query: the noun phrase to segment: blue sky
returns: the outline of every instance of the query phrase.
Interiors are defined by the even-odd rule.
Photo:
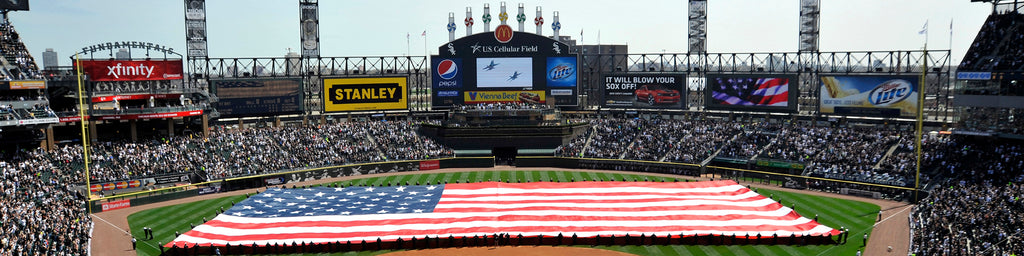
[[[952,48],[954,63],[961,58],[991,10],[991,5],[960,0],[821,0],[821,28],[819,45],[822,51],[879,51],[921,49],[925,38],[917,32],[929,21],[929,49],[950,49],[950,21],[953,20]],[[382,1],[320,0],[321,56],[382,56],[423,55],[425,48],[435,55],[437,46],[449,40],[445,28],[449,11],[455,14],[457,26],[456,37],[465,36],[463,21],[466,7],[472,7],[475,21],[474,32],[482,32],[483,3],[491,4],[492,28],[496,26],[501,1],[464,1],[446,0],[424,1],[402,0]],[[10,12],[10,18],[31,52],[40,61],[44,48],[54,48],[60,56],[61,65],[70,65],[69,57],[84,46],[115,41],[146,41],[168,46],[184,53],[184,5],[182,1],[96,0],[34,0],[28,12]],[[634,1],[592,0],[530,1],[507,2],[513,28],[519,28],[514,20],[519,2],[524,4],[528,21],[526,31],[532,32],[536,6],[543,7],[544,35],[550,35],[554,10],[559,12],[563,35],[570,35],[587,44],[597,44],[599,32],[601,44],[629,44],[631,53],[686,52],[686,1],[650,0]],[[231,1],[227,0],[207,0],[207,23],[210,57],[282,57],[289,48],[299,50],[298,1],[266,0]],[[711,0],[708,6],[708,52],[795,52],[798,45],[799,0]]]

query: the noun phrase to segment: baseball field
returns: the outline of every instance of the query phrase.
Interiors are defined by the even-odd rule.
[[[753,187],[762,195],[780,200],[787,206],[795,204],[797,213],[809,217],[818,216],[819,222],[832,228],[847,227],[851,232],[849,242],[845,244],[825,245],[663,245],[637,246],[596,246],[595,249],[614,251],[637,255],[855,255],[857,251],[865,250],[864,234],[870,234],[875,226],[881,206],[871,203],[838,198],[820,194],[812,194],[783,189],[770,189]],[[371,177],[353,177],[333,182],[314,184],[305,186],[371,186],[385,186],[391,184],[414,184],[494,181],[517,182],[544,181],[625,181],[688,182],[698,178],[654,174],[650,175],[618,172],[538,170],[418,172],[413,174],[382,175]],[[245,200],[246,193],[143,210],[129,215],[127,219],[131,234],[139,239],[136,255],[160,255],[160,246],[172,240],[176,232],[183,233],[207,220],[213,219],[221,209],[229,209],[233,203]],[[392,250],[338,253],[286,254],[280,255],[377,255],[397,252]],[[143,227],[149,227],[155,231],[154,239],[144,239]],[[421,255],[447,254],[452,252],[432,253],[428,251],[452,249],[419,250]],[[566,254],[565,250],[551,254]],[[581,248],[591,248],[591,246],[573,246]],[[257,191],[251,191],[246,194],[252,194]]]

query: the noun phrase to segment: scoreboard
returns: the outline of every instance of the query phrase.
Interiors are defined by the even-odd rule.
[[[543,104],[553,104],[559,106],[574,106],[578,104],[577,96],[579,92],[577,80],[577,55],[569,53],[568,45],[543,36],[530,33],[496,29],[501,35],[492,32],[478,33],[439,46],[439,55],[431,56],[432,78],[432,104],[434,108],[448,108],[454,105],[520,102]]]

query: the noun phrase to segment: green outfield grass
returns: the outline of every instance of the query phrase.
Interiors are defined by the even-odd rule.
[[[847,227],[851,230],[850,242],[844,245],[816,245],[800,246],[766,245],[697,246],[692,245],[650,246],[597,246],[596,248],[618,251],[641,255],[667,256],[680,255],[854,255],[857,250],[863,249],[861,237],[872,229],[880,207],[869,203],[764,189],[759,189],[758,193],[767,196],[773,196],[787,206],[796,205],[796,211],[806,217],[812,218],[817,214],[821,223],[834,228]],[[128,219],[132,232],[139,240],[138,255],[159,255],[159,246],[172,240],[175,231],[183,233],[190,229],[190,222],[199,225],[204,217],[208,220],[213,218],[221,208],[228,209],[233,203],[246,199],[244,195],[201,201],[147,210],[130,215]],[[586,172],[540,171],[482,171],[475,172],[412,174],[360,179],[332,183],[328,185],[380,185],[414,183],[420,184],[448,182],[507,181],[516,182],[539,181],[628,180],[673,181],[673,179],[639,174],[625,174]],[[280,254],[283,255],[376,255],[392,251],[361,251],[363,252],[306,254]],[[144,240],[142,228],[147,226],[155,230],[155,240]],[[687,181],[683,177],[678,181]]]

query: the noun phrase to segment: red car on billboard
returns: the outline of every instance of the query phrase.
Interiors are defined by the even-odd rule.
[[[651,105],[660,104],[670,104],[679,103],[681,96],[678,90],[666,89],[656,85],[644,85],[635,90],[636,100],[639,102],[646,102]]]

